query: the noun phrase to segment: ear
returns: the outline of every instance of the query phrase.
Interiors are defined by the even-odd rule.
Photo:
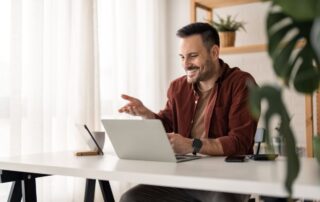
[[[219,46],[215,45],[214,45],[211,47],[210,54],[211,57],[214,61],[219,59],[219,53],[220,49]]]

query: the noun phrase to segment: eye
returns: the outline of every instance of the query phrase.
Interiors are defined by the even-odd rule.
[[[180,55],[181,62],[182,61],[184,61],[185,57]]]
[[[197,54],[192,54],[191,53],[190,58],[195,58],[199,55]]]

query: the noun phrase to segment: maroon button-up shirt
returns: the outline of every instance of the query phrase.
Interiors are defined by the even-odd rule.
[[[205,131],[208,138],[218,138],[222,144],[224,155],[241,154],[253,154],[254,137],[257,126],[257,120],[252,117],[249,110],[248,105],[249,92],[247,82],[250,81],[256,85],[255,79],[249,73],[242,71],[238,68],[231,68],[220,59],[220,64],[223,69],[223,72],[217,81],[212,95],[209,99],[204,118],[205,124]],[[168,99],[166,104],[165,109],[156,114],[156,118],[161,120],[167,132],[171,132],[178,133],[185,137],[191,137],[191,131],[197,103],[199,97],[193,85],[187,82],[186,76],[182,76],[171,83],[167,95]]]

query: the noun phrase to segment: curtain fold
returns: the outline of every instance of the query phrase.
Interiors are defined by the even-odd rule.
[[[117,109],[125,103],[120,97],[123,92],[139,98],[153,111],[157,111],[163,107],[166,95],[166,72],[165,43],[166,39],[165,20],[165,13],[166,1],[159,0],[11,0],[0,0],[0,27],[3,28],[0,33],[0,69],[0,155],[26,155],[30,153],[83,149],[86,145],[82,141],[74,125],[78,123],[87,123],[92,130],[102,130],[100,121],[101,117],[127,117],[118,113]],[[79,201],[83,200],[84,179],[54,176],[37,180],[37,192],[39,201]],[[123,191],[130,187],[127,183],[112,182],[113,192],[117,201]],[[9,186],[5,184],[0,184],[0,201],[6,200]],[[105,145],[105,151],[112,151],[112,145],[108,141]],[[96,201],[102,201],[101,195],[96,195]]]
[[[143,101],[146,106],[156,112],[163,108],[166,98],[167,70],[166,63],[166,1],[160,0],[98,0],[98,22],[100,62],[101,94],[101,108],[102,116],[107,117],[114,117],[130,118],[126,116],[118,113],[117,109],[125,103],[120,96],[123,92],[137,97]]]
[[[0,110],[0,125],[9,129],[5,131],[1,130],[0,141],[8,141],[9,145],[6,150],[1,150],[1,155],[26,155],[30,153],[85,149],[87,147],[82,140],[75,127],[75,123],[86,123],[93,130],[100,130],[100,107],[99,74],[96,27],[97,13],[95,0],[3,0],[0,6],[5,6],[9,11],[7,22],[9,21],[9,35],[0,34],[0,38],[5,36],[9,43],[10,57],[0,58],[1,66],[1,73],[9,74],[9,79],[0,83],[4,90],[0,90],[0,108],[7,109],[8,113]],[[51,177],[38,180],[38,201],[79,201],[83,200],[84,179],[61,177]],[[4,184],[0,189],[5,189]]]
[[[98,27],[99,49],[100,56],[99,60],[100,64],[101,112],[102,117],[107,118],[138,118],[118,113],[118,109],[126,103],[120,96],[126,94],[139,98],[147,107],[156,112],[163,108],[166,98],[166,88],[167,80],[166,53],[166,1],[162,0],[98,0]],[[124,182],[111,182],[113,192],[117,201],[122,193],[134,184]],[[104,148],[106,152],[115,152],[107,136]]]
[[[121,94],[127,94],[139,98],[147,107],[156,112],[164,107],[166,99],[167,74],[166,47],[166,1],[160,0],[97,0],[98,4],[98,28],[99,48],[101,111],[102,118],[138,118],[119,113],[117,110],[127,102],[121,99]],[[106,136],[105,150],[113,153],[113,147]]]

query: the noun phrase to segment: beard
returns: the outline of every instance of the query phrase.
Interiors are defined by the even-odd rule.
[[[187,82],[193,84],[197,83],[201,81],[205,81],[209,79],[213,76],[214,72],[213,61],[209,59],[208,59],[202,67],[194,65],[191,66],[186,68],[185,70],[187,77]]]
[[[191,66],[186,69],[187,81],[189,83],[194,83],[198,82],[198,80],[200,72],[200,67],[198,66],[193,66],[195,65]]]

